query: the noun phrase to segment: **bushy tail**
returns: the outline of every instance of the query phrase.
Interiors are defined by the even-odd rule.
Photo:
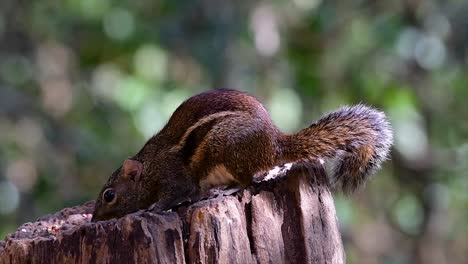
[[[315,123],[293,135],[285,135],[281,143],[284,150],[280,159],[284,162],[293,162],[307,158],[318,159],[324,163],[328,176],[333,187],[348,193],[352,192],[365,182],[380,166],[383,161],[387,158],[393,139],[391,127],[384,113],[363,105],[358,105],[349,107],[344,107],[323,117]]]

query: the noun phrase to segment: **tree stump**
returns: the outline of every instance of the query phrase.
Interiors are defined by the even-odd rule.
[[[0,242],[0,264],[11,263],[345,263],[345,256],[339,231],[332,196],[327,184],[324,171],[321,166],[316,165],[294,164],[290,169],[284,168],[268,176],[274,175],[275,180],[264,180],[256,183],[252,186],[233,195],[219,197],[201,201],[187,207],[181,206],[173,211],[156,214],[143,211],[128,215],[122,218],[94,223],[90,222],[94,202],[92,201],[80,206],[64,209],[57,213],[40,218],[35,223],[25,223],[14,233],[7,236],[5,240]]]

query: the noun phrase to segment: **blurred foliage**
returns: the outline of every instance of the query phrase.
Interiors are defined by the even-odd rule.
[[[176,106],[192,94],[215,87],[229,87],[250,92],[265,102],[277,124],[285,131],[293,131],[305,126],[324,113],[345,104],[362,102],[385,110],[391,118],[395,133],[395,145],[391,160],[363,190],[350,197],[337,194],[336,203],[349,263],[464,263],[468,257],[468,162],[468,111],[467,100],[468,3],[464,1],[428,1],[412,0],[378,1],[364,0],[342,1],[300,0],[288,1],[186,1],[108,0],[24,1],[2,0],[0,14],[0,236],[10,232],[19,224],[45,214],[92,199],[110,174],[125,158],[135,153],[150,136],[162,127]]]

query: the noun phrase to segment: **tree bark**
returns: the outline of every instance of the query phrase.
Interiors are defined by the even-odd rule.
[[[275,180],[260,181],[234,195],[224,196],[198,202],[188,207],[179,207],[173,211],[156,214],[142,211],[117,219],[94,223],[90,222],[94,202],[92,201],[80,206],[64,209],[56,214],[43,217],[32,223],[26,223],[0,243],[0,264],[9,263],[345,263],[345,256],[339,231],[332,196],[328,187],[323,169],[319,166],[298,164],[288,170],[284,168],[275,174]]]

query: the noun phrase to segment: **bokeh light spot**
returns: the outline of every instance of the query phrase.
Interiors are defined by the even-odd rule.
[[[18,190],[15,185],[8,181],[2,181],[4,182],[0,182],[0,214],[8,214],[12,212],[18,207],[20,199],[20,196]]]
[[[147,44],[139,48],[136,53],[134,57],[134,66],[136,73],[146,79],[154,81],[158,81],[162,80],[166,76],[167,58],[166,54],[163,50],[156,46]]]
[[[131,36],[134,30],[134,18],[132,14],[128,11],[124,9],[116,8],[110,11],[103,19],[103,24],[104,30],[108,37],[117,40],[124,40]]]
[[[110,99],[114,98],[118,90],[118,86],[122,80],[123,76],[122,72],[116,65],[112,64],[103,64],[96,68],[93,73],[92,78],[92,83],[93,91],[92,89],[94,95],[105,99]]]
[[[36,166],[32,160],[22,159],[24,160],[18,160],[13,162],[9,164],[6,170],[6,176],[19,190],[24,191],[29,191],[33,187],[36,182],[37,178],[37,171]]]
[[[293,0],[294,4],[301,9],[305,10],[309,10],[317,8],[322,2],[322,0]]]
[[[258,6],[254,11],[252,16],[250,25],[252,30],[254,34],[254,38],[255,46],[257,50],[260,55],[269,57],[275,54],[279,50],[280,44],[280,37],[276,21],[275,14],[273,13],[273,9],[269,6]]]
[[[417,234],[421,225],[423,217],[423,212],[421,206],[418,201],[414,196],[410,195],[403,196],[397,203],[395,210],[395,217],[398,224],[402,229],[411,234]]]
[[[269,103],[269,108],[272,118],[279,128],[286,132],[292,132],[296,130],[299,125],[301,119],[302,113],[302,104],[300,99],[298,95],[291,89],[278,89],[273,92],[271,100]]]
[[[405,59],[409,59],[413,58],[414,52],[414,50],[416,46],[416,44],[420,37],[422,33],[417,29],[412,27],[409,27],[405,29],[400,33],[396,46],[396,48],[398,55]]]
[[[156,133],[163,127],[167,120],[159,110],[158,111],[159,107],[153,103],[149,103],[141,107],[136,116],[135,122],[136,126],[145,137],[145,138],[149,138]]]
[[[441,39],[435,36],[431,35],[426,35],[420,39],[417,44],[415,48],[415,57],[417,61],[422,67],[430,70],[438,68],[444,63],[446,55],[446,51],[445,46]]]
[[[150,90],[144,82],[136,78],[132,77],[127,77],[119,84],[117,92],[115,94],[115,99],[120,106],[129,111],[132,111],[138,108],[149,96]]]

